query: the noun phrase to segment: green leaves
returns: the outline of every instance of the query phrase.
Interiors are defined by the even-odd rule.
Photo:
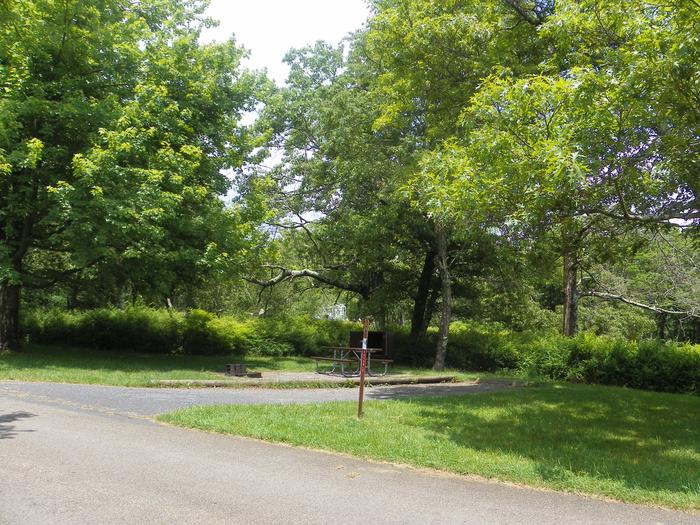
[[[446,195],[464,195],[463,208],[471,208],[484,193],[477,189],[485,184],[495,189],[491,201],[522,209],[537,207],[544,211],[627,213],[633,207],[652,216],[664,201],[682,210],[697,198],[693,178],[687,169],[690,151],[697,151],[697,120],[686,96],[699,81],[696,33],[700,22],[696,9],[673,8],[654,2],[602,3],[590,0],[579,2],[559,2],[532,24],[511,25],[514,17],[529,21],[520,2],[460,2],[439,5],[418,2],[378,1],[376,17],[371,21],[366,39],[369,56],[380,64],[378,78],[381,112],[374,124],[375,130],[390,126],[419,127],[426,151],[424,180],[432,196],[441,191],[444,198],[423,198],[422,203],[444,209]],[[454,171],[429,183],[435,171]],[[447,184],[457,185],[454,190],[436,189]],[[683,95],[678,90],[679,79],[683,78]],[[457,214],[460,206],[455,202],[452,207]],[[470,182],[479,176],[481,184]]]
[[[255,107],[268,82],[262,76],[239,68],[245,52],[232,41],[201,46],[198,41],[201,26],[210,23],[202,19],[203,1],[141,0],[126,7],[116,0],[67,1],[23,0],[3,5],[0,26],[0,212],[0,243],[13,261],[28,261],[22,279],[26,284],[43,283],[45,276],[67,269],[76,272],[84,265],[125,276],[121,284],[164,293],[181,284],[192,284],[216,267],[236,274],[242,261],[236,254],[243,251],[251,227],[240,223],[251,218],[227,210],[220,199],[232,186],[222,170],[242,170],[261,142],[257,131],[240,125],[241,116]]]

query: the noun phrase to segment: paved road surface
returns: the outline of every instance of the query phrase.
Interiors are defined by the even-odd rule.
[[[0,381],[0,395],[28,397],[37,402],[59,403],[65,407],[85,407],[130,415],[142,415],[149,416],[193,405],[282,403],[313,403],[317,402],[357,400],[358,390],[351,388],[307,389],[273,389],[255,388],[235,389],[213,388],[200,389],[136,388],[84,385]],[[458,395],[469,393],[499,390],[510,387],[506,382],[486,383],[479,384],[404,385],[400,386],[367,388],[365,392],[368,399],[390,399],[430,395]]]
[[[574,496],[436,474],[277,445],[159,425],[136,411],[140,405],[133,402],[126,412],[101,400],[101,405],[82,403],[78,391],[98,392],[92,388],[43,385],[41,390],[35,385],[0,383],[0,523],[4,525],[63,524],[166,524],[185,523],[306,524],[349,523],[412,524],[631,523],[700,524],[700,516],[600,501]],[[172,391],[174,399],[189,392]],[[276,391],[279,396],[290,396],[289,391]],[[163,391],[156,399],[167,398]],[[240,403],[243,393],[236,391]]]

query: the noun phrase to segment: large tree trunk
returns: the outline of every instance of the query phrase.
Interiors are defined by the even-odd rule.
[[[659,340],[664,341],[666,338],[667,314],[663,313],[659,313],[661,314],[657,314],[656,319],[658,334],[657,336]]]
[[[421,336],[425,334],[427,327],[428,304],[433,274],[435,269],[435,258],[436,254],[433,250],[429,250],[426,254],[424,265],[419,280],[414,302],[414,307],[411,322],[410,338],[413,343]]]
[[[19,351],[21,348],[19,333],[19,320],[20,286],[17,284],[13,284],[6,281],[0,283],[0,352],[5,351]]]
[[[442,309],[435,360],[433,368],[434,371],[444,371],[445,363],[449,333],[449,326],[451,318],[452,297],[451,282],[447,250],[447,242],[446,233],[441,225],[436,226],[438,251],[437,258],[437,264],[440,272],[442,292]]]
[[[563,324],[562,332],[564,336],[574,336],[577,330],[578,287],[577,279],[578,277],[578,259],[576,255],[565,255],[563,259],[563,283],[564,301]]]
[[[431,285],[431,290],[427,305],[424,323],[426,332],[431,323],[432,319],[437,303],[437,301],[440,296],[441,282],[439,278],[434,279]]]
[[[378,311],[376,319],[375,320],[377,327],[379,331],[385,331],[387,324],[387,312],[383,302]]]

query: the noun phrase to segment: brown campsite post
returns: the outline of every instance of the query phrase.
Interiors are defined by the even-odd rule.
[[[370,318],[365,318],[363,321],[363,331],[362,346],[360,362],[360,381],[359,388],[358,411],[358,420],[363,416],[363,405],[364,391],[365,375],[367,360],[368,334]]]

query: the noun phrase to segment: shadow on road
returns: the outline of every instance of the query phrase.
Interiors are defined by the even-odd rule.
[[[8,424],[17,421],[37,416],[35,414],[19,411],[7,414],[0,414],[0,439],[10,439],[15,437],[18,432],[34,432],[34,430],[16,430],[16,426]]]

